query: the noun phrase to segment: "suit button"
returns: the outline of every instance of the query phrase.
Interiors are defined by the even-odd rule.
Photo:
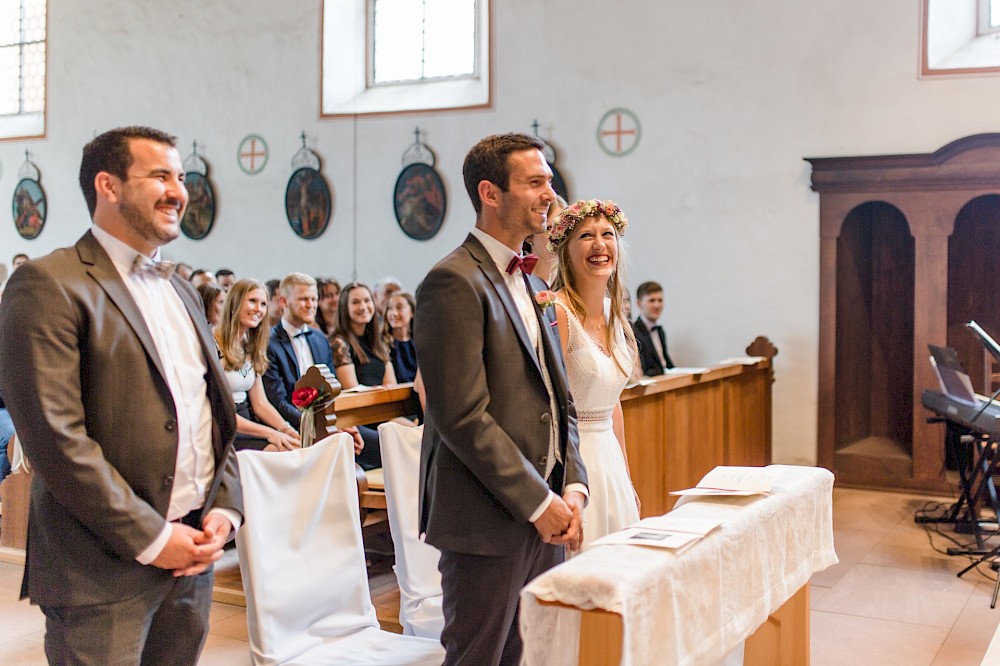
[[[544,468],[547,462],[547,456],[542,456],[538,461],[538,466]]]
[[[172,420],[168,420],[165,424],[165,429],[170,432],[173,432],[176,428],[176,421]]]
[[[168,488],[172,486],[174,478],[173,476],[168,475],[163,478],[163,487]]]
[[[548,413],[543,413],[540,418],[541,422],[546,423],[550,422],[551,418],[550,414]]]

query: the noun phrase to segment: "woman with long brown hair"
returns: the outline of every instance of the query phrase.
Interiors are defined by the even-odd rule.
[[[550,303],[555,306],[569,383],[577,411],[580,451],[587,469],[590,498],[584,513],[583,548],[602,536],[639,521],[639,501],[632,484],[628,467],[620,396],[632,373],[638,354],[632,327],[622,310],[623,296],[626,292],[623,249],[620,240],[628,225],[625,215],[613,201],[584,200],[567,207],[556,219],[549,231],[549,247],[558,257],[557,273],[553,283],[555,294],[540,292],[539,303],[543,307]]]
[[[221,362],[236,406],[237,416],[237,430],[236,449],[251,449],[275,451],[299,448],[299,436],[295,429],[285,421],[266,398],[261,378],[268,365],[266,355],[269,333],[267,324],[267,287],[255,279],[240,279],[230,289],[225,300],[220,321],[214,332]]]

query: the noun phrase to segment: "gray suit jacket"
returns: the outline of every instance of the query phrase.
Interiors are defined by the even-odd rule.
[[[550,405],[538,360],[516,306],[500,272],[482,244],[470,235],[462,245],[435,266],[422,283],[417,300],[414,337],[426,392],[426,416],[421,455],[421,531],[426,531],[427,542],[445,550],[481,555],[498,555],[512,553],[524,539],[540,538],[528,519],[551,489],[543,477],[548,452]],[[559,443],[564,463],[564,477],[557,486],[588,482],[579,452],[575,412],[569,391],[552,312],[543,317],[537,307],[545,355],[560,411]],[[534,290],[546,288],[539,278],[530,278]]]
[[[41,605],[70,607],[123,600],[170,578],[172,573],[133,560],[159,535],[169,505],[178,443],[176,412],[163,367],[144,319],[109,257],[89,231],[76,244],[26,264],[12,275],[0,305],[0,387],[33,470],[26,567],[22,592]],[[188,282],[175,275],[171,280],[195,324],[208,369],[206,378],[212,410],[216,475],[205,507],[227,507],[242,513],[242,501],[232,441],[235,434],[234,407],[197,294]]]

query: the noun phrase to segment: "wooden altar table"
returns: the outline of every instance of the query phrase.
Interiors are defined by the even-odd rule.
[[[724,519],[721,526],[683,552],[639,546],[609,545],[594,547],[532,581],[521,593],[521,630],[525,643],[525,662],[529,666],[575,666],[579,664],[686,666],[714,664],[758,631],[758,637],[746,643],[745,664],[803,666],[809,659],[808,614],[808,582],[813,574],[838,562],[833,546],[832,503],[833,474],[822,468],[779,466],[781,471],[770,496],[685,498],[673,512],[689,517]]]

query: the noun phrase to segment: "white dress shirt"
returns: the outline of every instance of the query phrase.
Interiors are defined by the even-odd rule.
[[[658,331],[654,330],[654,328],[658,328],[663,329],[655,322],[650,320],[641,314],[640,319],[642,320],[650,334],[653,346],[660,363],[662,367],[667,368],[667,364],[661,339]]]
[[[512,259],[519,255],[508,247],[479,228],[474,227],[471,232],[483,245],[498,268],[515,302],[534,349],[539,349],[539,337],[540,333],[537,315],[520,270],[516,270],[513,274],[508,274],[506,269]],[[548,507],[556,494],[552,490],[529,518],[532,523],[539,519]],[[571,483],[564,488],[564,492],[578,491],[586,497],[590,497],[587,488],[583,483]],[[551,424],[557,424],[558,414],[553,414]],[[539,359],[539,363],[545,363],[544,359]]]
[[[310,326],[307,324],[297,328],[290,324],[285,318],[281,318],[281,324],[291,341],[296,356],[296,360],[298,367],[298,374],[300,378],[305,374],[307,370],[315,364],[311,348],[308,342],[308,334],[303,334],[311,330]],[[314,332],[310,334],[319,334]]]
[[[132,272],[132,266],[140,253],[94,224],[92,231],[96,239],[106,251],[141,313],[149,331],[166,374],[165,378],[176,408],[178,444],[174,476],[166,522],[159,536],[135,560],[148,565],[160,554],[169,539],[172,529],[170,522],[179,520],[192,511],[203,507],[215,473],[215,463],[212,439],[212,410],[207,394],[206,374],[208,370],[195,327],[186,308],[170,282],[149,271]],[[212,510],[222,513],[237,529],[242,520],[237,512],[221,508]],[[152,259],[158,261],[158,250]]]

